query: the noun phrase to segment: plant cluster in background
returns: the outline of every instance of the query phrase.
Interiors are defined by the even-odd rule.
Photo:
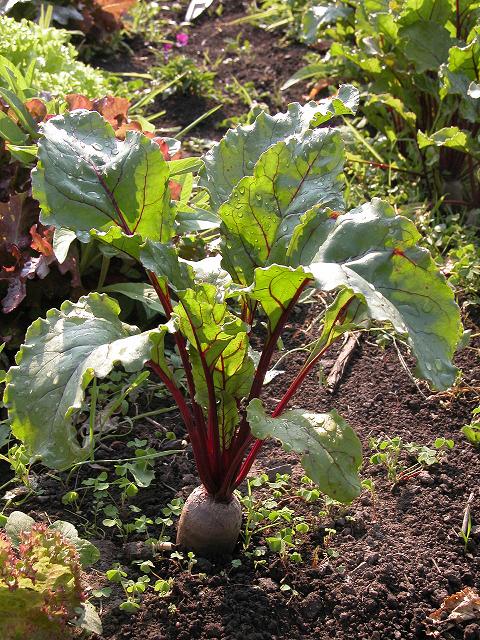
[[[123,29],[123,19],[126,13],[136,4],[136,0],[52,0],[48,5],[31,0],[9,0],[0,12],[18,20],[25,19],[41,22],[45,19],[45,14],[58,27],[83,32],[88,40],[97,44],[105,42],[113,34]]]
[[[25,20],[18,22],[6,16],[0,16],[0,55],[16,66],[21,73],[29,78],[29,87],[36,91],[36,96],[45,98],[62,97],[69,93],[81,93],[93,98],[118,91],[119,83],[114,78],[79,61],[77,49],[70,43],[71,35],[65,30],[48,27]],[[0,86],[5,86],[5,81],[0,79]]]
[[[480,35],[478,29],[479,5],[472,1],[432,3],[427,0],[417,3],[402,2],[394,7],[387,2],[364,1],[356,3],[354,10],[344,3],[312,7],[309,14],[318,16],[309,41],[314,42],[322,36],[334,40],[325,59],[310,60],[310,64],[298,72],[285,84],[286,88],[301,80],[313,78],[322,84],[341,77],[362,86],[364,99],[362,109],[369,122],[397,148],[398,155],[409,167],[421,173],[428,197],[437,199],[445,195],[445,202],[462,205],[471,208],[480,202],[479,162],[480,158],[479,128],[480,100]]]

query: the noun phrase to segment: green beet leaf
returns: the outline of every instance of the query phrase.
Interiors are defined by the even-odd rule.
[[[315,44],[320,35],[322,28],[335,23],[341,19],[349,16],[352,12],[351,7],[341,6],[315,6],[309,8],[305,13],[302,20],[302,36],[304,41],[308,44]]]
[[[290,136],[302,134],[314,126],[319,126],[338,114],[354,113],[358,105],[359,91],[350,85],[343,85],[337,95],[319,103],[311,102],[303,106],[298,103],[289,104],[287,112],[271,116],[263,112],[256,119],[252,125],[240,126],[227,132],[223,139],[204,156],[205,167],[201,177],[201,184],[208,189],[214,210],[230,198],[233,189],[243,177],[253,175],[255,166],[261,155],[270,147],[280,141],[286,140]]]
[[[43,136],[39,142],[39,163],[32,175],[34,197],[39,200],[42,210],[41,221],[47,225],[62,226],[75,231],[82,237],[93,229],[104,232],[115,226],[121,228],[124,233],[135,233],[153,240],[167,241],[173,235],[174,211],[170,203],[170,192],[168,187],[169,169],[157,144],[140,133],[128,131],[124,142],[116,138],[113,129],[98,113],[79,110],[51,119],[43,125]]]
[[[245,292],[250,299],[260,302],[268,320],[268,329],[270,334],[273,333],[283,313],[297,297],[297,293],[303,283],[309,281],[310,277],[301,266],[295,270],[289,267],[275,264],[265,268],[257,268],[255,271],[255,277],[253,285]]]
[[[87,385],[95,376],[101,378],[109,374],[115,364],[120,364],[129,372],[141,370],[150,357],[152,332],[140,333],[137,328],[121,322],[118,317],[120,310],[117,303],[106,295],[92,293],[75,303],[65,302],[60,309],[48,311],[46,320],[38,319],[29,327],[25,342],[17,356],[17,366],[12,367],[7,374],[5,401],[10,416],[13,434],[23,441],[32,455],[40,456],[45,465],[58,469],[65,468],[86,457],[88,453],[88,444],[80,444],[71,420],[73,412],[81,407]]]
[[[226,302],[220,298],[221,293],[213,284],[199,284],[195,290],[191,289],[178,293],[180,302],[174,309],[176,321],[181,331],[189,340],[189,352],[196,392],[196,400],[206,412],[209,401],[209,383],[210,375],[214,386],[210,390],[215,396],[221,443],[223,448],[229,445],[233,431],[239,420],[237,402],[249,392],[254,372],[253,362],[248,353],[247,325],[228,311]]]
[[[458,370],[450,363],[462,334],[459,309],[454,300],[454,294],[439,272],[428,251],[415,246],[420,236],[414,225],[407,219],[396,215],[391,206],[376,199],[339,217],[327,240],[322,244],[309,268],[319,289],[326,291],[345,286],[361,296],[366,305],[370,317],[379,322],[391,324],[396,332],[405,337],[417,361],[417,373],[439,389],[446,389],[454,383]]]
[[[219,215],[222,220],[223,250],[223,266],[237,283],[247,285],[252,282],[254,269],[275,262],[284,263],[288,245],[302,216],[312,207],[337,209],[343,207],[342,189],[343,147],[338,132],[328,129],[315,129],[289,138],[287,142],[281,141],[270,147],[260,158],[255,166],[253,175],[243,178],[235,187],[228,201],[219,208]]]
[[[267,415],[260,400],[254,398],[247,407],[247,416],[253,435],[258,438],[274,437],[281,441],[285,449],[302,454],[301,463],[309,477],[318,485],[322,492],[334,499],[346,503],[350,502],[359,495],[361,489],[358,473],[362,460],[361,443],[353,430],[334,410],[326,415],[295,410],[286,410],[278,419]]]

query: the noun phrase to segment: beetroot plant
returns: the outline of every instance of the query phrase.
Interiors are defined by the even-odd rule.
[[[352,88],[344,85],[337,96],[321,103],[295,104],[276,116],[261,113],[253,124],[230,131],[204,158],[193,200],[170,201],[169,180],[188,170],[190,160],[166,162],[156,144],[138,132],[128,132],[125,141],[117,140],[110,126],[97,113],[77,111],[47,121],[39,145],[39,163],[33,177],[34,193],[42,208],[42,223],[72,231],[84,243],[93,237],[142,265],[162,305],[167,321],[144,333],[120,320],[118,303],[106,295],[94,293],[49,312],[31,325],[14,367],[8,372],[5,398],[14,435],[49,467],[65,468],[90,454],[90,442],[77,433],[72,420],[93,377],[105,377],[116,364],[130,372],[149,366],[170,391],[185,423],[202,485],[188,498],[180,519],[177,542],[200,553],[231,551],[238,537],[242,510],[233,492],[246,477],[266,437],[278,438],[287,449],[298,452],[307,473],[323,492],[338,501],[349,502],[360,492],[361,445],[352,428],[334,411],[322,414],[287,408],[305,378],[326,352],[345,332],[384,326],[402,337],[416,360],[416,374],[440,390],[452,385],[457,374],[451,360],[462,333],[459,312],[452,292],[425,249],[418,247],[419,234],[412,223],[378,198],[345,213],[342,195],[344,154],[339,131],[323,125],[336,114],[352,113],[358,96]],[[266,410],[262,396],[265,380],[281,334],[301,296],[309,287],[330,293],[332,301],[324,316],[323,327],[314,348],[273,410]],[[202,192],[210,194],[209,216],[219,219],[219,241],[208,258],[194,263],[180,257],[176,221],[186,212],[202,217],[207,206]],[[183,388],[165,356],[165,341],[175,345],[186,375]],[[260,353],[251,348],[252,330],[260,320],[267,328]]]

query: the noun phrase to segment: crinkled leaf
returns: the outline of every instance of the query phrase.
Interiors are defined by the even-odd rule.
[[[263,112],[258,116],[252,125],[240,126],[228,132],[204,157],[205,168],[202,174],[201,184],[210,192],[213,208],[217,208],[229,198],[235,185],[244,177],[253,175],[255,165],[262,154],[270,147],[280,141],[286,139],[290,136],[301,134],[310,128],[312,120],[316,114],[325,115],[330,109],[324,105],[318,105],[314,102],[310,102],[304,106],[297,103],[289,104],[287,112],[271,116]],[[354,96],[356,90],[352,88],[348,91]]]
[[[88,232],[92,229],[105,232],[114,226],[153,240],[167,241],[173,235],[174,211],[170,204],[170,193],[168,187],[169,170],[158,145],[138,132],[127,132],[125,141],[117,141],[113,129],[98,113],[79,110],[49,120],[43,126],[43,136],[39,143],[39,163],[32,175],[34,194],[42,206],[42,222],[68,228],[78,232]]]
[[[35,524],[35,519],[20,511],[14,511],[9,515],[5,525],[5,530],[8,536],[12,541],[14,545],[18,545],[20,541],[20,534],[24,532],[29,532]]]
[[[65,521],[59,520],[52,523],[49,528],[58,531],[65,539],[73,544],[78,552],[81,565],[85,568],[93,564],[98,561],[100,557],[100,553],[97,547],[87,540],[80,538],[77,529],[70,523]]]
[[[252,282],[254,269],[275,262],[284,263],[289,242],[302,215],[312,207],[343,208],[342,189],[343,149],[339,133],[329,129],[315,129],[277,143],[266,151],[255,166],[254,175],[243,178],[234,189],[230,198],[218,211],[222,220],[223,250],[223,266],[231,275],[235,282],[248,285]]]
[[[371,203],[363,205],[338,218],[335,227],[320,248],[313,262],[307,269],[313,273],[316,284],[321,290],[328,291],[345,285],[360,296],[367,306],[369,316],[376,321],[391,323],[396,332],[405,337],[417,362],[417,373],[439,390],[452,386],[458,372],[451,361],[462,334],[459,309],[454,300],[453,292],[439,272],[428,251],[415,246],[420,236],[412,222],[395,214],[391,206],[375,198]]]
[[[222,446],[228,446],[234,429],[239,420],[237,401],[247,394],[252,383],[254,370],[253,363],[248,353],[247,325],[228,311],[227,304],[219,297],[220,293],[214,285],[204,284],[197,286],[195,291],[191,289],[178,293],[180,303],[174,309],[180,330],[189,340],[189,351],[196,392],[196,399],[206,412],[208,404],[208,397],[207,376],[211,376],[217,401],[217,412]],[[208,370],[206,377],[203,361]]]
[[[480,151],[480,147],[474,142],[469,132],[461,130],[457,127],[445,127],[430,135],[426,135],[421,131],[417,131],[417,137],[418,145],[420,149],[431,146],[452,148],[465,153],[471,153],[474,155]]]
[[[362,453],[360,441],[349,425],[334,411],[327,414],[321,414],[291,410],[286,411],[275,419],[267,415],[260,399],[252,399],[247,408],[247,416],[253,435],[261,440],[270,437],[278,438],[287,450],[292,450],[302,455],[301,463],[309,477],[314,481],[325,494],[338,501],[348,503],[359,495],[361,488],[358,473],[362,460]]]
[[[209,367],[213,367],[219,356],[236,335],[247,330],[247,326],[238,318],[229,312],[225,301],[218,298],[218,292],[215,286],[208,284],[198,285],[196,290],[189,289],[185,291],[178,292],[180,303],[174,309],[181,332],[189,341],[191,349],[204,356]]]
[[[31,455],[40,456],[46,465],[58,469],[65,468],[82,459],[88,454],[88,443],[82,445],[78,442],[76,431],[72,423],[72,414],[82,406],[86,387],[94,376],[101,378],[106,376],[116,364],[121,364],[128,372],[139,371],[150,357],[151,344],[150,339],[151,332],[140,334],[137,328],[121,322],[118,317],[120,309],[117,303],[106,295],[92,293],[75,303],[65,302],[59,310],[54,309],[49,311],[45,320],[37,319],[27,331],[25,343],[17,355],[17,364],[8,371],[5,398],[14,435],[23,441]]]
[[[360,95],[359,91],[351,85],[340,85],[338,92],[330,97],[319,101],[318,106],[318,110],[311,120],[311,128],[320,126],[331,120],[334,116],[351,115],[355,115],[359,105]]]

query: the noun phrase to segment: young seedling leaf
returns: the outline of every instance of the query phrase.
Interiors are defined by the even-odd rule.
[[[307,474],[319,487],[322,491],[335,500],[347,503],[359,495],[361,488],[358,472],[362,459],[361,443],[352,428],[335,412],[320,414],[291,410],[286,411],[276,418],[267,415],[260,399],[254,399],[248,404],[247,417],[254,436],[260,439],[271,437],[279,439],[285,448],[302,454],[301,462]]]

